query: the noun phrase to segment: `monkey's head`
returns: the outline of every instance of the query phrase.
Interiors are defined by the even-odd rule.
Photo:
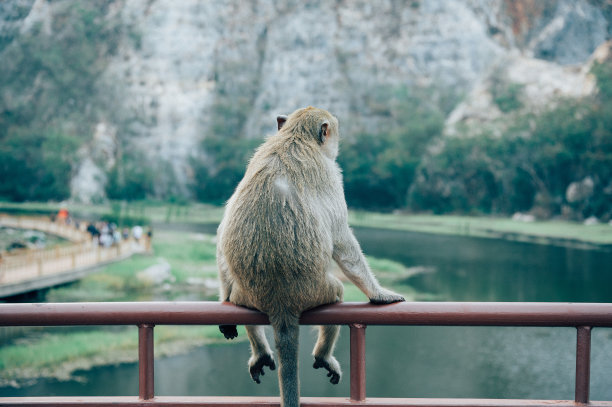
[[[337,118],[325,110],[312,107],[299,109],[288,116],[278,116],[277,119],[279,133],[290,134],[303,140],[310,143],[315,143],[319,145],[323,153],[332,160],[336,158],[338,154],[339,135]]]

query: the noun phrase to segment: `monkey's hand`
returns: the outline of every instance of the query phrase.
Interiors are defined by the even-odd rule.
[[[237,329],[236,325],[219,325],[219,329],[221,333],[223,333],[224,337],[229,340],[236,338],[238,335]]]
[[[321,358],[315,357],[315,361],[313,365],[314,369],[325,368],[328,372],[327,377],[330,377],[330,382],[333,384],[338,384],[342,375],[339,363],[337,361],[333,356],[330,356],[326,358]]]
[[[394,292],[384,288],[380,288],[382,289],[374,296],[369,299],[372,304],[388,304],[397,302],[401,302],[406,301],[404,297]]]
[[[264,366],[268,366],[271,370],[275,370],[275,363],[271,355],[266,353],[261,355],[257,358],[251,357],[251,360],[249,360],[249,371],[252,378],[257,384],[260,384],[260,381],[259,377],[265,375],[264,370],[263,371]]]

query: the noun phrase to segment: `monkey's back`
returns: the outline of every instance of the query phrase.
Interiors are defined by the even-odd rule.
[[[347,209],[333,207],[332,203],[338,201],[338,196],[331,196],[330,192],[343,195],[337,165],[322,158],[315,160],[295,160],[302,154],[313,154],[304,150],[312,147],[294,143],[278,146],[278,140],[268,140],[256,153],[236,191],[228,203],[224,219],[220,228],[219,242],[234,284],[239,284],[241,305],[253,307],[269,314],[284,312],[298,315],[304,310],[322,303],[323,290],[327,288],[326,277],[333,250],[332,231],[333,212]]]

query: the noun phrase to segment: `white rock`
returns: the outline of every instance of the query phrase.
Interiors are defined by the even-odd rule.
[[[168,281],[174,281],[173,276],[171,272],[171,267],[169,263],[165,260],[161,259],[159,263],[151,266],[146,269],[141,271],[137,273],[136,277],[140,280],[148,283],[154,285],[160,285]]]

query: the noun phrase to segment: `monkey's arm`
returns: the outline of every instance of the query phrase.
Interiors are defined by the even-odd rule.
[[[333,259],[339,266],[344,273],[359,289],[365,293],[372,303],[379,304],[384,304],[396,302],[405,301],[404,297],[381,286],[371,271],[360,248],[359,244],[350,229],[347,225],[335,240],[333,252]]]

